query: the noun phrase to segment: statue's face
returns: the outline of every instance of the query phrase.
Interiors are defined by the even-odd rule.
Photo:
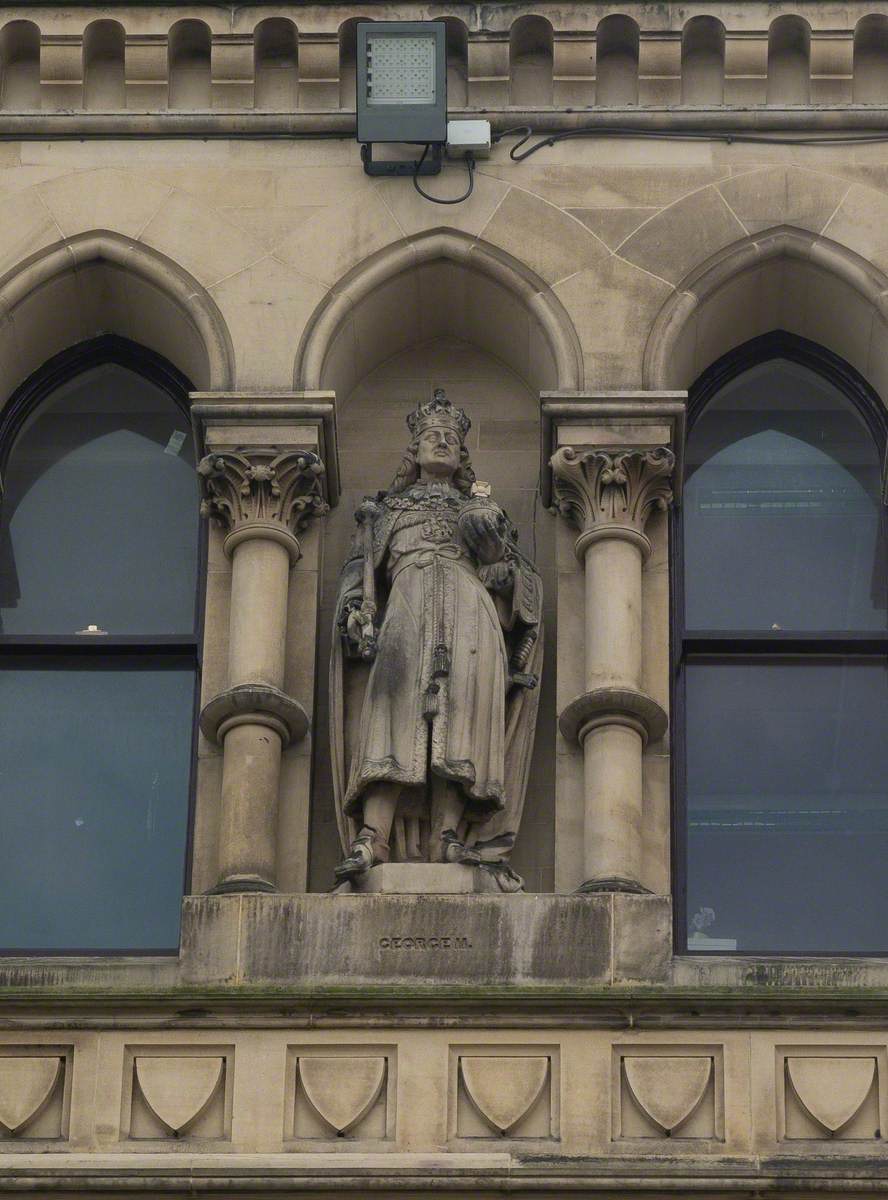
[[[418,440],[416,455],[421,472],[427,475],[452,476],[459,466],[460,454],[460,440],[455,431],[448,427],[431,427],[423,431]]]

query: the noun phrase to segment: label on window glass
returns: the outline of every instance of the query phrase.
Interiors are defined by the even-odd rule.
[[[172,433],[164,450],[164,453],[172,455],[178,455],[182,448],[186,440],[187,436],[185,432],[177,430]]]

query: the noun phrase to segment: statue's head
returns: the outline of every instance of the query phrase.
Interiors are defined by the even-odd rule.
[[[462,409],[455,408],[447,398],[443,389],[436,389],[431,400],[418,406],[406,419],[412,438],[390,490],[394,492],[403,491],[421,476],[449,479],[458,490],[468,493],[474,478],[465,443],[465,439],[470,427],[470,420]]]

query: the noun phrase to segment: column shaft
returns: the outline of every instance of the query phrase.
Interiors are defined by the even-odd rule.
[[[277,805],[282,743],[279,733],[266,725],[246,723],[232,727],[225,735],[223,767],[219,854],[220,880],[219,890],[274,890],[276,841]]]
[[[639,687],[641,675],[642,620],[642,555],[639,545],[616,536],[608,536],[592,542],[585,551],[585,646],[586,686],[588,691],[603,686]]]
[[[643,788],[642,765],[643,740],[640,731],[625,724],[607,722],[597,725],[582,736],[586,801],[584,825],[584,862],[586,884],[607,883],[628,888],[638,884],[641,871],[643,839],[642,834]]]
[[[585,883],[609,882],[630,886],[639,880],[642,856],[642,813],[643,799],[642,766],[643,742],[640,728],[631,726],[617,713],[604,713],[580,734],[583,748],[586,803],[584,826]],[[642,615],[642,553],[640,545],[616,534],[591,541],[585,552],[585,598],[586,691],[604,687],[638,690],[641,677]]]
[[[223,736],[223,768],[219,848],[220,888],[227,890],[273,890],[275,886],[275,842],[282,740],[279,732],[267,724],[245,721],[230,728]],[[232,554],[232,583],[229,628],[229,687],[263,683],[277,689],[283,686],[290,555],[284,543],[256,535],[238,543]]]
[[[287,548],[279,542],[258,536],[240,542],[234,550],[232,558],[232,580],[229,625],[229,686],[259,682],[278,688],[283,686],[285,653],[287,609],[291,560]]]

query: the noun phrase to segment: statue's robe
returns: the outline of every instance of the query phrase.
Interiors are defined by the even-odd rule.
[[[538,673],[542,659],[540,578],[511,541],[504,541],[504,556],[512,566],[513,583],[505,596],[493,596],[478,577],[478,562],[459,530],[458,518],[468,499],[447,484],[415,484],[402,494],[380,496],[372,531],[373,563],[382,618],[376,656],[370,669],[348,657],[348,647],[336,632],[331,674],[331,727],[336,798],[343,844],[347,849],[360,827],[363,792],[376,780],[402,784],[401,811],[414,812],[424,802],[428,771],[457,783],[466,802],[467,842],[489,852],[491,860],[506,860],[516,835],[523,805],[538,702],[538,690],[510,686],[510,655],[529,630],[537,633],[525,671]],[[341,577],[336,613],[362,598],[364,566],[361,538],[357,535]]]

